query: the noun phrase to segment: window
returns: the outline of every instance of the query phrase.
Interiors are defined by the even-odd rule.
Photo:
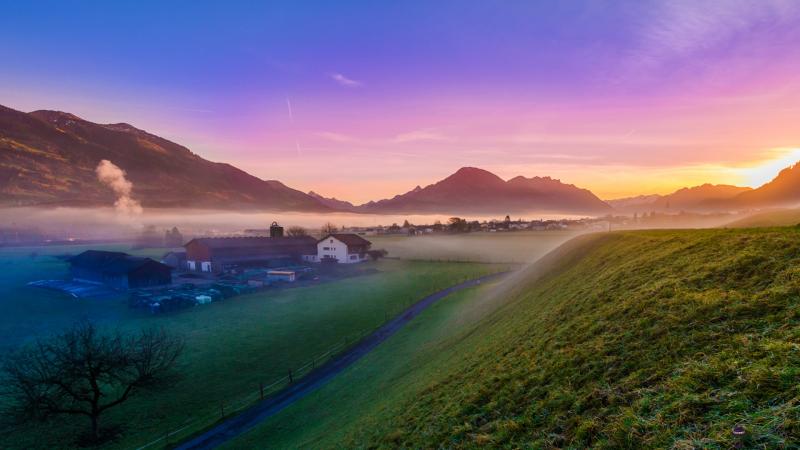
[[[351,261],[352,260],[356,260],[358,259],[358,255],[354,255],[356,254],[350,256]]]

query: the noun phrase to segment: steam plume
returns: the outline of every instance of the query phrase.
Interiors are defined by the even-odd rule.
[[[108,186],[117,194],[117,199],[115,203],[115,207],[118,212],[129,214],[142,214],[142,205],[131,197],[132,183],[125,178],[125,171],[120,168],[108,160],[102,160],[95,169],[99,181]]]

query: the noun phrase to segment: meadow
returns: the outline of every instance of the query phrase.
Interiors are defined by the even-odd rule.
[[[73,320],[87,317],[109,326],[131,329],[153,326],[163,327],[186,338],[186,351],[180,361],[181,381],[168,391],[133,398],[105,417],[106,424],[123,425],[124,432],[111,448],[139,447],[199,417],[213,417],[222,409],[254,396],[261,383],[267,384],[306,364],[313,358],[346,341],[351,342],[364,332],[377,326],[412,302],[428,294],[461,281],[506,268],[501,265],[399,261],[391,260],[369,263],[379,272],[315,286],[269,291],[234,298],[176,313],[155,316],[130,310],[118,299],[76,300],[54,292],[29,288],[23,284],[34,279],[66,276],[66,264],[52,255],[62,254],[65,249],[4,249],[2,257],[6,270],[1,285],[3,289],[3,327],[8,346],[58,331]],[[81,417],[6,429],[0,437],[5,448],[52,448],[64,446],[87,425]]]
[[[412,236],[391,235],[387,236],[372,236],[368,237],[373,243],[373,248],[382,248],[388,251],[390,257],[398,257],[402,259],[444,261],[475,261],[495,263],[530,263],[578,234],[576,231],[517,231],[515,232],[484,232],[457,234],[443,234]]]
[[[442,301],[336,380],[229,444],[228,448],[278,447],[283,448],[481,448],[732,448],[738,441],[731,431],[736,425],[744,427],[743,448],[795,448],[799,434],[800,366],[800,230],[793,228],[759,229],[613,232],[579,237],[496,288],[487,287]]]

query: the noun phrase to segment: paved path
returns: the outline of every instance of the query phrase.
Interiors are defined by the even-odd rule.
[[[356,345],[273,396],[262,401],[238,415],[224,421],[203,433],[175,447],[180,450],[197,449],[212,449],[250,430],[268,418],[327,383],[338,374],[353,364],[395,333],[405,324],[435,302],[451,294],[500,277],[507,273],[497,273],[460,283],[432,294],[415,303],[398,316],[363,339]]]

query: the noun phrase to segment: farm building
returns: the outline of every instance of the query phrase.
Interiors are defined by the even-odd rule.
[[[326,236],[317,242],[316,262],[334,261],[344,264],[356,263],[365,261],[368,257],[367,253],[371,247],[371,242],[356,234],[335,233]]]
[[[316,239],[304,235],[303,237],[238,237],[216,238],[201,238],[193,239],[185,245],[186,251],[187,265],[189,270],[218,273],[230,268],[254,266],[279,267],[305,261],[314,261],[317,251]]]
[[[175,269],[181,270],[186,268],[186,252],[168,252],[161,258],[161,263],[165,264]]]
[[[104,284],[114,288],[123,289],[167,285],[171,283],[171,273],[172,269],[168,266],[148,258],[134,256],[119,252],[88,250],[70,259],[71,269],[73,280],[99,284]]]
[[[272,282],[276,281],[287,282],[295,282],[297,278],[296,272],[291,270],[272,270],[267,273],[268,280]]]

